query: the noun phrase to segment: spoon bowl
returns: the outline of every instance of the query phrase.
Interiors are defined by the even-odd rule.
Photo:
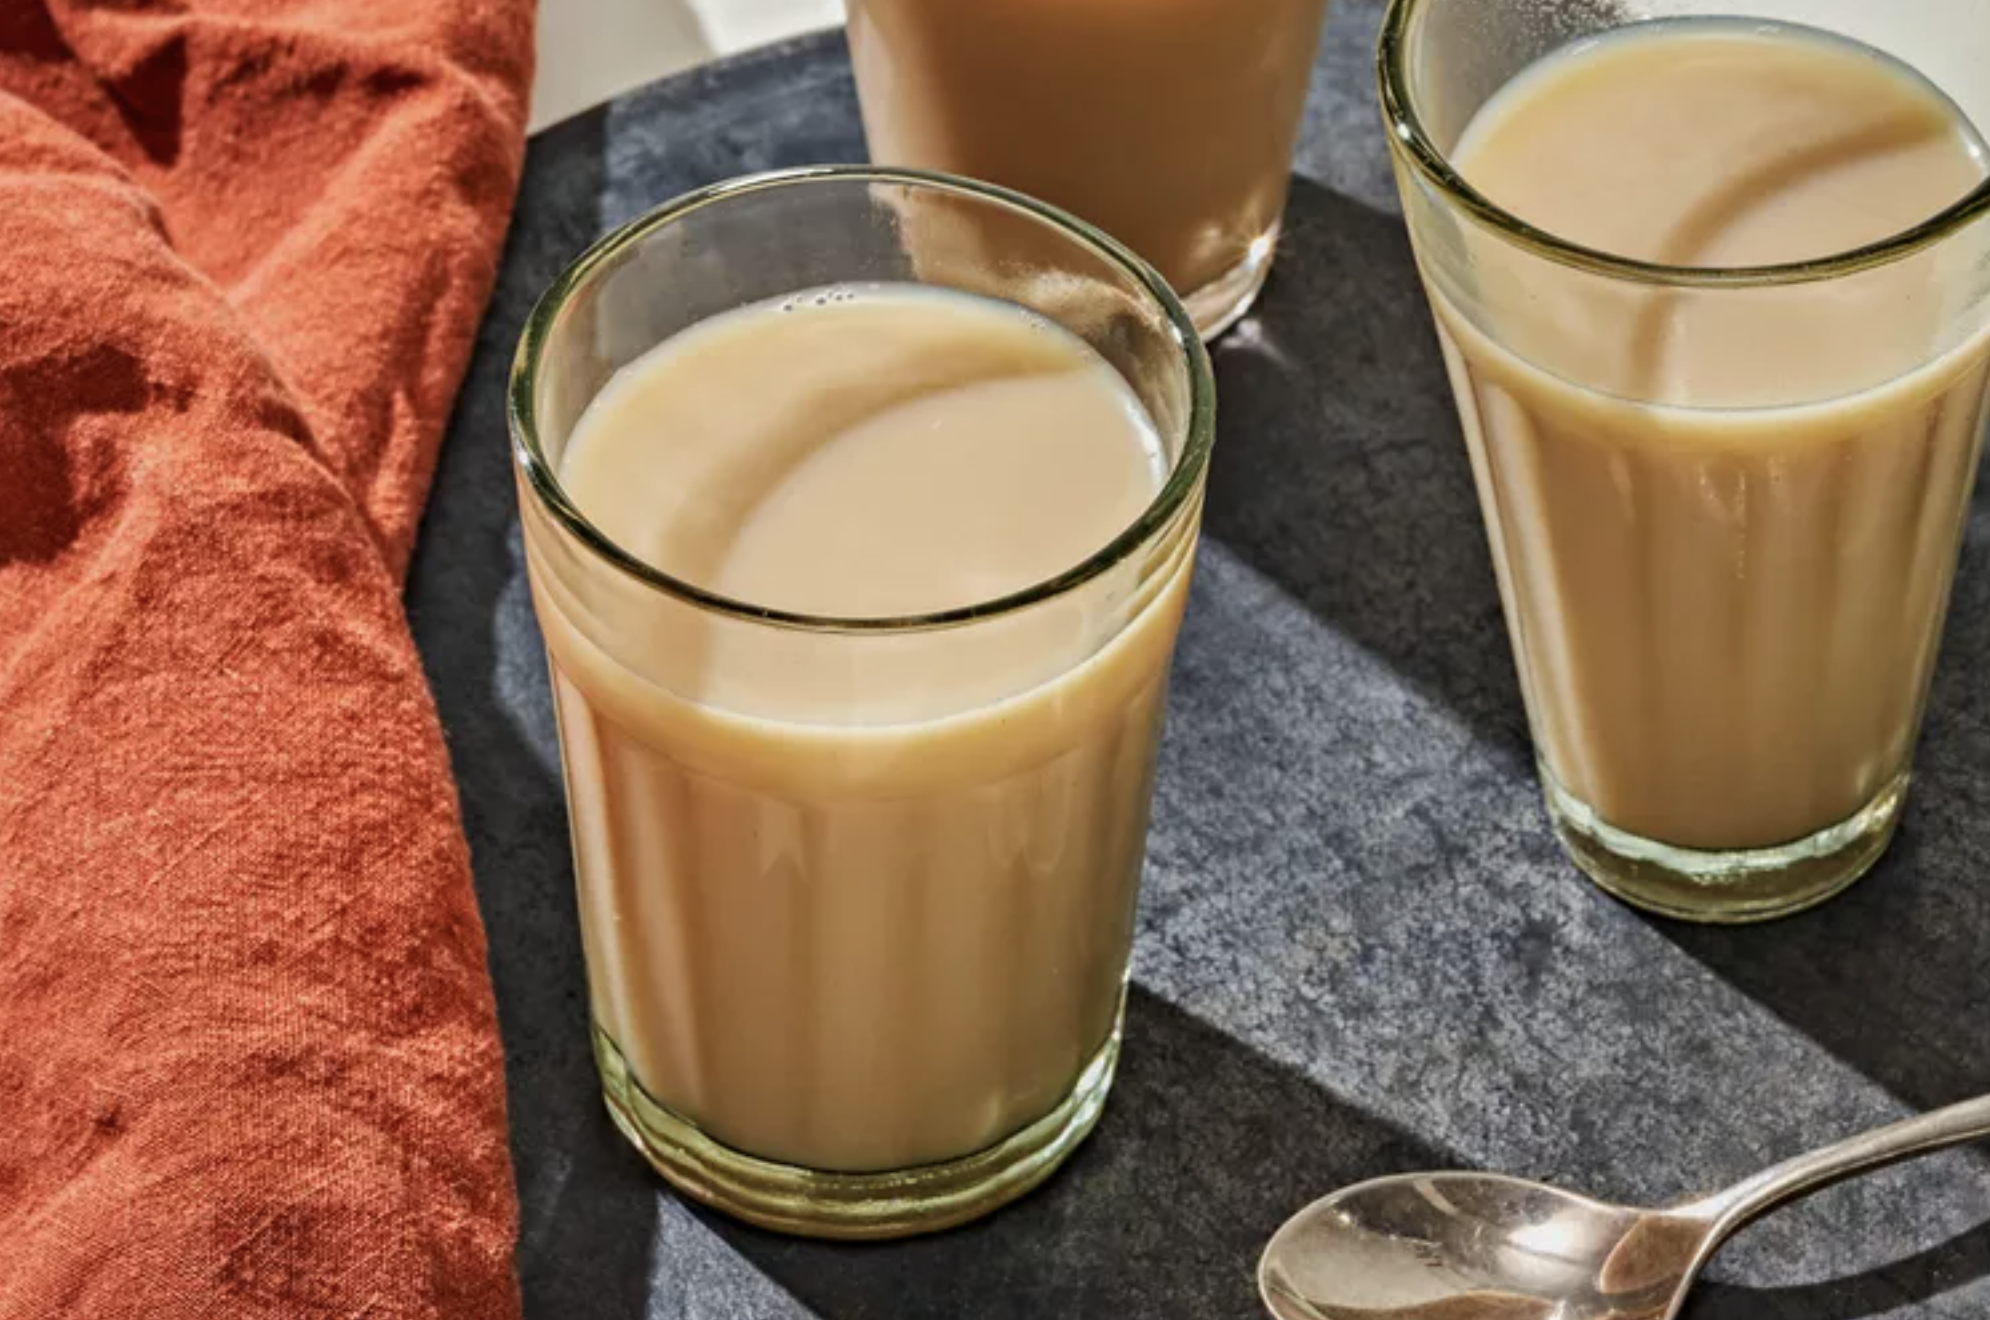
[[[1266,1305],[1279,1320],[1641,1320],[1663,1320],[1673,1314],[1680,1281],[1695,1272],[1715,1223],[1690,1213],[1643,1211],[1607,1204],[1541,1184],[1495,1175],[1436,1173],[1379,1179],[1342,1190],[1300,1211],[1278,1231],[1265,1252],[1259,1280]]]
[[[1674,1320],[1704,1263],[1731,1233],[1766,1211],[1848,1177],[1990,1134],[1990,1097],[1982,1097],[1882,1128],[1790,1160],[1705,1199],[1665,1209],[1640,1209],[1613,1205],[1533,1182],[1495,1174],[1445,1172],[1396,1175],[1350,1186],[1309,1205],[1286,1222],[1269,1242],[1258,1268],[1261,1296],[1276,1320]]]

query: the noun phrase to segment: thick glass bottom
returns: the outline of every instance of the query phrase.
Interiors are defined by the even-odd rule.
[[[1836,895],[1862,876],[1882,855],[1896,828],[1909,777],[1904,771],[1852,816],[1802,839],[1768,848],[1701,852],[1645,839],[1607,825],[1543,766],[1540,771],[1551,819],[1563,844],[1575,863],[1605,890],[1635,906],[1665,916],[1697,922],[1735,924],[1766,920],[1798,912]]]
[[[1275,224],[1252,242],[1241,260],[1224,272],[1194,290],[1182,293],[1182,300],[1203,340],[1211,342],[1236,323],[1251,307],[1268,277],[1280,232],[1280,224]]]
[[[594,1031],[595,1056],[608,1108],[617,1126],[658,1172],[684,1194],[738,1218],[777,1231],[822,1238],[871,1239],[907,1236],[948,1228],[989,1213],[1032,1189],[1054,1172],[1096,1125],[1114,1076],[1121,1040],[1123,1009],[1106,1041],[1084,1068],[1070,1093],[1049,1114],[991,1147],[956,1160],[903,1170],[857,1174],[818,1171],[758,1159],[712,1140],[695,1125],[661,1105],[637,1083],[616,1043],[597,1027]]]

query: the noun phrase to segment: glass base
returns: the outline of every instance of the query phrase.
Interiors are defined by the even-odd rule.
[[[596,1061],[609,1111],[616,1125],[661,1175],[686,1195],[743,1220],[776,1231],[821,1238],[872,1239],[908,1236],[951,1227],[991,1212],[1031,1190],[1054,1172],[1096,1125],[1117,1066],[1124,1005],[1107,1040],[1082,1071],[1070,1094],[1049,1114],[993,1146],[959,1159],[905,1170],[854,1174],[817,1171],[759,1159],[722,1145],[651,1097],[636,1081],[617,1045],[597,1028],[593,1032]]]
[[[1211,342],[1235,324],[1251,307],[1268,277],[1282,226],[1275,223],[1268,231],[1254,240],[1241,260],[1221,274],[1192,291],[1182,294],[1182,300],[1204,342]]]
[[[1766,920],[1798,912],[1833,897],[1862,876],[1881,857],[1895,830],[1909,779],[1904,771],[1853,816],[1797,841],[1772,847],[1729,851],[1697,851],[1651,841],[1610,826],[1541,767],[1549,812],[1563,845],[1580,868],[1603,889],[1637,907],[1669,917],[1698,922],[1734,924]]]

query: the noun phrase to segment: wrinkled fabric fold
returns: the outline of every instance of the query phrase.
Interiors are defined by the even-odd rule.
[[[501,1059],[481,928],[443,738],[401,608],[400,587],[444,424],[492,281],[521,161],[532,24],[529,0],[53,0],[0,6],[0,1133],[0,1317],[509,1317],[518,1314]]]

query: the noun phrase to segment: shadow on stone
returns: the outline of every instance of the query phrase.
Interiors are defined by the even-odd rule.
[[[1302,179],[1295,179],[1283,242],[1271,281],[1255,312],[1213,350],[1219,393],[1219,431],[1206,514],[1208,532],[1318,616],[1461,715],[1485,741],[1531,769],[1524,716],[1466,451],[1422,290],[1401,221]]]
[[[605,1117],[591,1058],[584,975],[549,694],[519,563],[517,516],[504,417],[503,382],[524,318],[541,290],[598,232],[607,143],[604,113],[597,111],[570,120],[534,139],[499,288],[486,317],[445,447],[408,587],[409,612],[450,744],[486,930],[505,1051],[512,1154],[521,1200],[519,1267],[528,1315],[624,1320],[645,1315],[658,1189]]]
[[[1990,1222],[1913,1256],[1858,1275],[1789,1287],[1762,1288],[1710,1282],[1697,1287],[1681,1320],[1852,1320],[1895,1313],[1916,1303],[1929,1301],[1990,1275]]]

